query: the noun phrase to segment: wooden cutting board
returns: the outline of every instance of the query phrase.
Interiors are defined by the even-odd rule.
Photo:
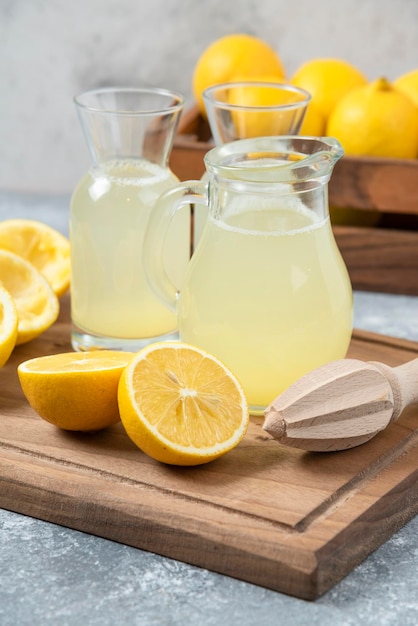
[[[60,431],[36,416],[23,397],[16,373],[18,362],[35,356],[70,350],[68,298],[64,298],[59,321],[41,337],[16,349],[10,361],[0,372],[0,507],[121,542],[306,599],[315,599],[336,583],[418,512],[418,405],[406,410],[399,420],[367,444],[348,451],[332,453],[308,453],[284,447],[271,439],[261,428],[262,418],[253,419],[246,438],[235,450],[210,464],[194,468],[179,468],[162,465],[146,456],[131,443],[120,424],[94,435]],[[355,331],[350,349],[350,356],[366,360],[379,360],[394,366],[418,356],[418,344],[368,333]]]

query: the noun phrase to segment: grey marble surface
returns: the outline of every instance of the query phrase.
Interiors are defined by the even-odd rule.
[[[416,626],[418,615],[418,589],[417,576],[418,554],[418,518],[414,519],[323,597],[313,603],[307,602],[146,552],[26,517],[0,510],[0,625],[5,626],[120,626],[306,626]]]
[[[302,626],[306,624],[326,626],[416,626],[418,622],[418,517],[413,519],[324,596],[312,603],[278,593],[137,549],[0,509],[0,626],[100,626],[124,624],[128,626],[261,626]],[[355,325],[360,328],[418,341],[418,297],[355,292]],[[0,192],[0,219],[13,216],[41,219],[67,233],[68,196],[35,196]]]

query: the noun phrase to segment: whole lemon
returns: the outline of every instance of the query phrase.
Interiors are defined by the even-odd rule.
[[[307,108],[299,133],[300,135],[309,136],[322,136],[325,134],[325,130],[326,124],[325,119],[319,108],[314,105],[311,101]]]
[[[348,62],[344,60],[332,58],[316,58],[308,61],[301,65],[292,77],[291,83],[308,91],[312,97],[312,103],[319,111],[326,121],[336,104],[343,96],[354,88],[360,86],[367,84],[367,80],[360,70]]]
[[[240,80],[254,79],[264,74],[272,75],[280,79],[284,78],[285,72],[282,62],[275,50],[265,42],[257,37],[246,34],[232,34],[219,38],[205,49],[198,59],[193,72],[192,83],[193,94],[201,113],[206,116],[202,93],[205,89],[213,85],[227,82],[236,81],[238,76]]]
[[[402,91],[406,95],[410,97],[418,108],[418,69],[415,69],[399,77],[393,82],[393,86],[400,91]]]
[[[385,78],[381,78],[368,85],[353,90],[344,97],[337,105],[329,118],[326,131],[327,135],[335,137],[341,142],[346,154],[350,155],[401,158],[415,158],[418,154],[418,109],[409,98],[397,90]]]

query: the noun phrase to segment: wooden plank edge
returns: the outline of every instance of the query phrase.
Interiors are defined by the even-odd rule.
[[[348,575],[355,568],[418,514],[418,467],[367,510],[357,519],[355,524],[344,529],[328,543],[318,550],[316,554],[318,561],[318,574],[316,592],[318,598]],[[415,456],[417,450],[410,450],[407,454]],[[349,543],[352,547],[348,556],[346,547]],[[402,457],[396,463],[402,463]],[[389,516],[388,511],[393,511]],[[370,532],[372,527],[375,532]],[[366,550],[364,543],[366,539]]]
[[[89,476],[89,485],[82,494],[74,492],[71,471],[67,468],[67,478],[63,472],[61,481],[47,486],[41,484],[45,477],[42,460],[35,469],[32,462],[30,477],[23,481],[19,477],[19,461],[14,460],[14,478],[5,478],[4,456],[0,461],[0,507],[42,520],[177,560],[237,579],[308,600],[316,599],[315,583],[317,566],[315,557],[307,550],[294,550],[294,561],[297,565],[280,561],[270,556],[254,555],[251,551],[251,541],[247,551],[239,545],[240,528],[235,528],[234,533],[225,532],[223,525],[212,522],[203,514],[205,529],[200,521],[195,532],[190,531],[179,517],[176,522],[177,529],[173,531],[173,519],[168,520],[166,512],[142,509],[140,518],[133,508],[126,509],[127,500],[122,498],[130,488],[120,484],[121,498],[119,505],[109,497],[101,482]],[[202,504],[203,512],[207,505]],[[81,495],[83,502],[80,507]]]
[[[356,328],[353,328],[352,340],[362,342],[366,344],[378,344],[382,346],[388,346],[409,352],[408,359],[414,358],[416,352],[418,357],[418,341],[414,341],[404,338],[392,336]]]
[[[70,467],[59,467],[56,480],[48,481],[45,470],[47,465],[57,466],[54,462],[39,459],[29,465],[19,461],[16,454],[11,453],[7,469],[8,452],[0,459],[0,506],[6,509],[161,555],[299,598],[312,601],[320,597],[347,575],[418,512],[418,470],[411,456],[415,451],[411,449],[394,462],[405,475],[402,481],[362,513],[353,523],[316,551],[292,547],[292,557],[280,561],[273,556],[286,549],[286,542],[278,545],[266,538],[263,554],[251,551],[257,548],[257,543],[243,542],[246,537],[245,528],[235,525],[232,532],[228,532],[228,524],[213,522],[205,514],[206,503],[197,507],[194,531],[185,529],[186,525],[178,512],[174,523],[166,499],[160,499],[165,509],[148,508],[138,501],[138,492],[134,486],[125,484],[109,485],[91,474],[83,476],[83,490],[74,491],[74,474],[83,474]],[[226,519],[236,521],[235,513],[227,513]],[[366,550],[364,550],[364,530],[368,530]],[[264,537],[265,528],[259,527],[258,536]],[[387,510],[398,509],[396,513],[388,517]],[[325,523],[332,523],[332,515],[325,519]],[[112,493],[108,493],[106,486],[113,486]],[[407,470],[412,464],[414,468],[412,472]],[[376,530],[370,533],[371,525]],[[281,531],[275,530],[276,537]]]

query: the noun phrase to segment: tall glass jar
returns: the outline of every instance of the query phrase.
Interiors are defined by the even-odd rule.
[[[71,292],[72,343],[74,350],[109,349],[136,350],[153,341],[177,337],[177,322],[175,314],[160,301],[149,286],[142,265],[142,252],[145,230],[155,202],[161,193],[172,187],[178,180],[167,166],[176,129],[184,104],[182,95],[167,90],[148,88],[106,88],[85,92],[75,98],[76,108],[93,161],[92,166],[76,187],[71,200],[70,228],[72,273]],[[188,262],[189,216],[186,211],[179,215],[168,236],[166,262],[174,282],[178,283]]]

